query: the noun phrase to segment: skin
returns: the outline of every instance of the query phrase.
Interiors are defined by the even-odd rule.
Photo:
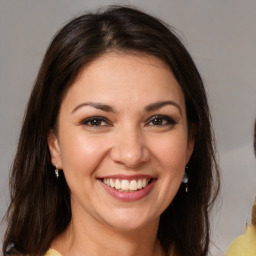
[[[185,167],[189,160],[193,150],[194,140],[188,133],[184,95],[169,67],[159,59],[151,56],[136,55],[119,53],[108,53],[92,62],[84,67],[73,84],[67,92],[60,107],[57,132],[50,131],[48,140],[53,165],[57,164],[59,169],[63,169],[71,194],[72,220],[66,231],[53,242],[52,247],[56,249],[63,255],[100,255],[164,255],[157,238],[157,232],[160,215],[172,201],[180,186],[184,173]],[[154,178],[155,182],[153,187],[148,194],[139,200],[125,202],[114,197],[107,192],[99,179],[110,175],[124,175],[128,178],[132,175],[148,175]],[[87,119],[96,116],[104,117],[104,121],[97,120],[91,121]]]

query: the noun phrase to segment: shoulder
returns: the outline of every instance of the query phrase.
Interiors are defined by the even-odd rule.
[[[61,256],[61,254],[57,251],[53,249],[50,248],[46,253],[45,256]]]
[[[0,254],[0,256],[28,256],[26,253],[26,255],[21,253],[14,249],[11,249],[7,254],[3,255]],[[62,256],[59,252],[53,249],[49,249],[44,256]]]
[[[256,238],[256,227],[251,225],[252,226],[247,227],[245,234],[243,234],[237,237],[230,245],[226,253],[226,256],[239,256],[243,255],[250,256],[255,256],[256,254],[256,242],[255,244]]]

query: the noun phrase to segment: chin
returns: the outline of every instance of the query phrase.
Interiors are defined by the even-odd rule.
[[[126,211],[124,210],[115,214],[112,213],[110,218],[108,222],[110,226],[117,230],[129,232],[127,231],[135,231],[142,230],[151,226],[150,224],[154,225],[152,226],[158,225],[160,216],[156,217],[155,215],[155,217],[150,214],[146,214],[145,212],[139,212],[131,211],[131,209],[130,208],[128,212],[126,208]]]

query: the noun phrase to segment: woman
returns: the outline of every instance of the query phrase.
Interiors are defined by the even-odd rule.
[[[256,197],[253,205],[252,208],[251,224],[246,223],[245,233],[241,235],[240,235],[234,239],[228,248],[227,253],[226,251],[226,256],[240,256],[244,255],[248,256],[252,256],[256,255]],[[256,157],[256,121],[255,119],[254,126],[254,138],[253,142],[254,146],[254,153]]]
[[[124,7],[111,7],[102,12],[85,14],[73,20],[61,29],[52,42],[47,51],[33,89],[28,106],[13,167],[11,181],[11,201],[7,217],[8,225],[3,246],[3,254],[38,255],[139,255],[207,255],[209,243],[209,227],[208,212],[219,190],[219,173],[215,158],[209,111],[203,83],[197,70],[189,54],[179,40],[169,28],[157,19],[135,9]]]

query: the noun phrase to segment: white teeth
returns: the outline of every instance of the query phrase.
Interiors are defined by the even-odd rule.
[[[112,188],[115,187],[115,183],[111,178],[110,180],[110,185]]]
[[[121,189],[121,184],[119,180],[120,179],[116,179],[115,184],[115,188],[118,189],[116,190]]]
[[[137,181],[136,180],[132,180],[130,183],[129,188],[132,192],[133,191],[137,190]]]
[[[129,188],[129,181],[127,180],[122,180],[121,185],[122,190],[128,190]]]
[[[140,189],[142,188],[142,181],[143,180],[139,179],[137,184],[137,188]]]
[[[104,178],[103,181],[103,183],[111,187],[123,192],[130,192],[138,190],[143,188],[147,186],[150,180],[149,178],[145,178],[136,180],[135,179],[131,180],[127,180],[123,179],[122,180],[118,179],[108,179]]]

